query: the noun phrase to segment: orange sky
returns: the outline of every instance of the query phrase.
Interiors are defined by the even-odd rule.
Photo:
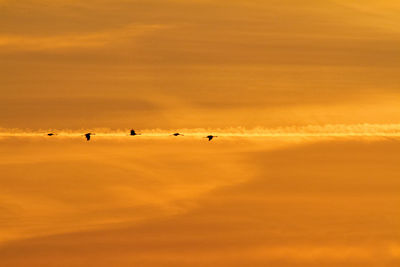
[[[295,0],[273,1],[202,1],[155,0],[137,1],[115,0],[72,1],[68,0],[4,1],[0,2],[0,64],[1,94],[0,122],[2,128],[88,128],[92,127],[187,128],[200,127],[273,126],[334,123],[396,123],[399,115],[397,88],[400,82],[398,72],[400,59],[398,1],[328,1],[299,1]]]
[[[352,266],[398,266],[400,262],[400,192],[398,155],[400,150],[399,136],[400,2],[393,0],[300,0],[219,0],[0,0],[0,266],[277,266]],[[81,133],[94,130],[97,134],[87,143]],[[144,134],[136,137],[126,136],[131,126]],[[203,138],[206,134],[218,134],[218,138],[210,142]],[[169,135],[173,131],[182,131],[186,136],[176,138]],[[46,131],[55,131],[60,135],[47,137]]]

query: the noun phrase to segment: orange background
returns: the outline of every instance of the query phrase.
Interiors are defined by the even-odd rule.
[[[400,144],[397,137],[382,136],[379,129],[392,126],[396,129],[399,117],[400,5],[398,1],[290,0],[251,1],[165,0],[95,0],[91,1],[63,0],[0,0],[0,133],[0,206],[0,266],[368,266],[398,266],[400,262],[400,201],[399,158]],[[47,131],[83,133],[89,131],[120,132],[131,127],[143,132],[143,136],[95,136],[89,143],[81,136],[45,136]],[[342,136],[280,136],[279,132],[296,131],[299,126],[341,124],[323,129]],[[211,142],[197,136],[171,137],[168,129],[183,129],[193,133],[242,132],[243,136],[230,137],[220,136]],[[245,136],[256,127],[263,130],[280,126],[277,136]],[[368,131],[369,138],[362,133],[366,123],[375,124]],[[162,132],[165,136],[145,137],[148,132]],[[351,136],[355,128],[362,132],[357,136]]]

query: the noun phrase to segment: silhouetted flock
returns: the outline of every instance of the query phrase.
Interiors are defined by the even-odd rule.
[[[90,132],[83,135],[86,139],[88,141],[90,141],[92,135],[95,135],[95,133],[90,133]],[[137,132],[133,129],[130,130],[130,135],[133,136],[140,135],[142,134],[136,133]],[[210,141],[217,136],[209,135],[203,138],[207,138],[209,142]],[[183,134],[179,133],[173,133],[172,136],[176,136],[174,137],[180,136],[184,136]],[[54,136],[58,134],[54,133],[49,133],[46,135],[50,136]]]

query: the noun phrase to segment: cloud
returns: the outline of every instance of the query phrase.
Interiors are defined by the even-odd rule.
[[[211,133],[224,137],[245,137],[249,138],[256,137],[379,137],[383,138],[388,137],[395,137],[400,136],[400,124],[330,124],[326,125],[289,126],[284,127],[268,128],[259,127],[253,128],[236,127],[224,128],[199,128],[161,129],[141,129],[142,137],[167,137],[173,132],[180,132],[186,134],[187,137],[202,137]],[[15,137],[23,136],[30,137],[41,136],[47,130],[38,131],[36,130],[26,131],[16,128],[12,129],[0,128],[0,136]],[[91,128],[97,133],[97,137],[125,137],[129,131],[130,127],[123,130],[115,130],[104,128]],[[83,129],[79,131],[72,129],[58,129],[60,136],[69,137],[80,136]]]
[[[229,143],[214,145],[176,139],[148,142],[142,139],[126,142],[117,141],[88,144],[74,141],[10,140],[2,143],[1,159],[12,158],[18,161],[0,167],[2,172],[0,194],[3,209],[10,211],[1,230],[7,232],[9,240],[0,246],[0,264],[8,266],[42,266],[45,261],[48,265],[83,266],[89,261],[97,266],[133,266],[160,266],[167,262],[174,266],[247,266],[305,266],[378,266],[398,260],[398,231],[397,223],[399,195],[398,158],[399,143],[380,140],[376,142],[337,138],[329,141],[293,143],[289,146],[274,147],[280,140],[260,140],[255,144],[240,145]]]
[[[165,26],[159,25],[129,25],[121,28],[97,32],[93,32],[77,34],[67,34],[55,35],[39,36],[0,34],[0,48],[5,49],[9,52],[13,50],[34,51],[46,51],[59,50],[89,48],[96,48],[105,46],[114,43],[123,42],[147,33],[157,30],[165,28]]]

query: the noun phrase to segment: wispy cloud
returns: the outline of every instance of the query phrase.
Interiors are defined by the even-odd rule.
[[[168,136],[174,132],[180,132],[192,137],[197,137],[212,133],[220,136],[229,137],[298,137],[318,137],[362,136],[370,137],[379,136],[400,136],[400,124],[328,124],[326,125],[290,126],[286,127],[269,128],[259,127],[248,129],[240,127],[224,128],[202,128],[162,129],[146,129],[142,130],[142,137],[163,137]],[[88,129],[73,130],[65,129],[50,129],[34,130],[10,129],[0,128],[0,137],[37,137],[44,136],[47,132],[56,131],[60,136],[67,137],[72,137],[81,136],[83,132],[88,131]],[[107,128],[96,128],[89,131],[96,132],[97,137],[121,137],[128,136],[129,129],[122,129],[114,130]]]
[[[152,31],[161,29],[167,26],[152,24],[154,25],[130,25],[115,29],[101,31],[76,34],[45,35],[36,35],[32,36],[26,35],[18,35],[6,34],[0,35],[0,48],[7,48],[13,50],[27,50],[29,51],[44,50],[71,49],[76,48],[84,48],[101,47],[112,43],[124,41],[128,39],[136,37]]]

